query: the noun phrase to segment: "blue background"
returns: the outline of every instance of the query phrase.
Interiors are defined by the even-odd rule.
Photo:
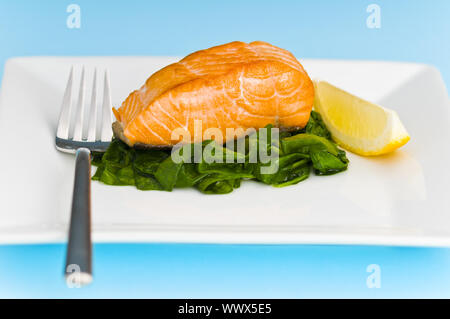
[[[439,67],[448,86],[450,82],[450,19],[450,1],[379,0],[259,1],[97,1],[76,0],[70,1],[0,0],[0,75],[7,58],[14,56],[47,55],[185,55],[195,50],[234,40],[264,40],[290,50],[298,57],[309,58],[369,59],[423,62]],[[65,249],[64,245],[0,245],[0,297],[246,297],[450,297],[450,249],[348,246],[258,245],[124,244],[97,244],[94,248],[95,282],[85,289],[70,289],[65,286],[62,276]],[[71,2],[81,6],[81,29],[66,28],[66,8]],[[367,7],[372,2],[381,6],[381,29],[370,29],[366,27]],[[366,285],[368,264],[378,264],[381,268],[381,289],[369,289]]]

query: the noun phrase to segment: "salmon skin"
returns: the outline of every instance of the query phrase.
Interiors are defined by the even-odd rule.
[[[217,128],[223,135],[211,137],[222,144],[229,138],[226,129],[237,129],[262,128],[269,124],[284,130],[303,128],[308,122],[314,99],[314,90],[312,81],[302,66],[290,52],[265,42],[257,41],[252,43],[233,42],[192,53],[178,62],[167,66],[151,75],[140,89],[132,92],[118,109],[113,109],[117,120],[113,125],[114,134],[130,146],[170,147],[181,141],[182,137],[174,138],[172,134],[176,129],[182,129],[190,133],[193,142],[199,142],[204,138],[194,134],[194,127],[200,123],[203,133],[209,128]]]

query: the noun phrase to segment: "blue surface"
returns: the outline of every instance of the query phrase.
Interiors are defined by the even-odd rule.
[[[448,39],[450,28],[450,0],[420,1],[407,0],[385,1],[285,1],[152,1],[14,1],[0,0],[0,74],[7,58],[14,56],[45,55],[184,55],[197,49],[234,40],[264,40],[288,49],[301,58],[373,59],[424,62],[439,67],[448,86],[450,82],[450,43]],[[440,249],[346,246],[309,246],[138,244],[95,244],[95,283],[84,289],[67,289],[62,279],[64,245],[36,245],[0,246],[0,297],[323,297],[450,297],[450,249]],[[371,3],[378,3],[381,9],[381,29],[369,29],[366,25],[366,7]],[[81,29],[68,29],[66,8],[71,2],[81,6]],[[378,264],[381,268],[381,288],[368,289],[366,285],[368,264]]]

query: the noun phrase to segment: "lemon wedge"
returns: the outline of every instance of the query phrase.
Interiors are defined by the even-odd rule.
[[[335,141],[344,148],[354,153],[365,156],[372,156],[385,154],[394,151],[408,142],[410,138],[405,128],[401,122],[396,112],[378,105],[364,100],[336,87],[325,81],[319,80],[314,81],[315,94],[314,109],[321,115],[324,122],[331,133]]]

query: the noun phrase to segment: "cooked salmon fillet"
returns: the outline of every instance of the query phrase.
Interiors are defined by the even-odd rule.
[[[113,110],[117,119],[113,126],[115,134],[131,146],[137,143],[152,146],[170,146],[178,143],[180,139],[172,140],[172,132],[177,129],[185,129],[192,135],[192,142],[198,142],[203,136],[194,136],[194,121],[201,120],[203,133],[207,128],[217,128],[223,133],[222,143],[227,139],[227,128],[237,129],[260,128],[270,124],[282,129],[303,128],[308,121],[313,104],[314,94],[313,83],[302,66],[290,52],[267,43],[257,41],[252,43],[233,42],[192,53],[181,60],[162,69],[151,75],[141,88],[131,93],[118,109]]]

